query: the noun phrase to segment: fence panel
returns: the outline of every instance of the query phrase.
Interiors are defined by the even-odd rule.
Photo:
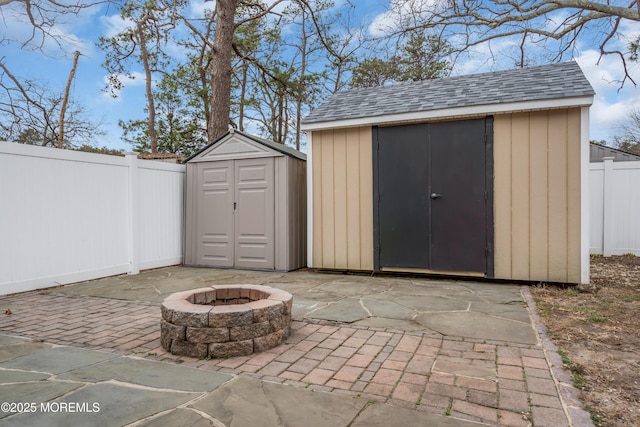
[[[182,258],[182,243],[181,238],[183,219],[182,215],[184,166],[137,160],[135,155],[120,157],[0,142],[0,294],[36,289],[124,273],[136,273],[139,266],[147,268],[180,263]],[[139,244],[144,239],[156,239],[148,246]],[[148,218],[140,218],[144,213]]]
[[[140,269],[146,269],[182,263],[183,258],[184,212],[183,194],[184,190],[185,166],[151,161],[139,161],[139,172],[140,228]]]
[[[613,162],[613,158],[607,158],[601,163],[591,163],[590,170],[590,250],[593,254],[613,255],[621,255],[631,253],[640,256],[640,162]]]

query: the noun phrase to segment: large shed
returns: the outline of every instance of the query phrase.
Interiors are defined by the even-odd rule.
[[[305,118],[302,125],[308,136],[308,265],[313,268],[383,272],[387,271],[437,273],[514,280],[572,283],[589,283],[588,173],[589,157],[589,109],[595,93],[575,61],[551,65],[471,75],[374,88],[354,89],[335,94]]]
[[[235,130],[227,133],[186,160],[186,202],[185,265],[215,267],[230,267],[250,269],[290,271],[306,265],[306,157],[303,153],[286,146]]]

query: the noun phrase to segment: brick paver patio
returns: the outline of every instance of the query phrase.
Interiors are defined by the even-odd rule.
[[[264,380],[329,392],[364,396],[371,400],[441,415],[449,415],[474,421],[510,426],[528,426],[534,417],[536,426],[557,426],[558,420],[567,419],[542,348],[516,344],[452,338],[435,335],[378,328],[356,327],[318,322],[293,321],[291,335],[285,344],[262,353],[234,358],[209,360],[175,356],[166,352],[160,345],[160,309],[156,304],[91,297],[30,292],[1,298],[4,304],[13,307],[12,314],[0,316],[0,331],[16,334],[56,344],[103,350],[153,359],[176,362],[199,368],[249,376]]]

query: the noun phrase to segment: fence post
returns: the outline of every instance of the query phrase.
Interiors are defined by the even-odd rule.
[[[613,252],[614,240],[614,209],[615,205],[614,194],[615,191],[613,177],[613,163],[614,157],[604,157],[603,160],[604,165],[603,202],[603,256],[611,256]]]
[[[139,186],[138,153],[134,152],[125,153],[129,171],[128,176],[128,210],[127,214],[128,232],[128,253],[129,269],[128,274],[137,274],[140,272],[139,267],[139,252],[140,244],[139,240],[140,236],[139,229],[140,220],[139,197]]]

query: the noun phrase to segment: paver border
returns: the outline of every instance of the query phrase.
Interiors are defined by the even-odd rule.
[[[584,427],[594,427],[590,412],[585,410],[582,402],[577,397],[581,393],[573,386],[570,372],[566,369],[558,352],[558,347],[552,342],[531,294],[529,286],[522,286],[522,295],[527,305],[534,328],[539,338],[549,369],[551,375],[554,381],[565,412],[572,425]]]

